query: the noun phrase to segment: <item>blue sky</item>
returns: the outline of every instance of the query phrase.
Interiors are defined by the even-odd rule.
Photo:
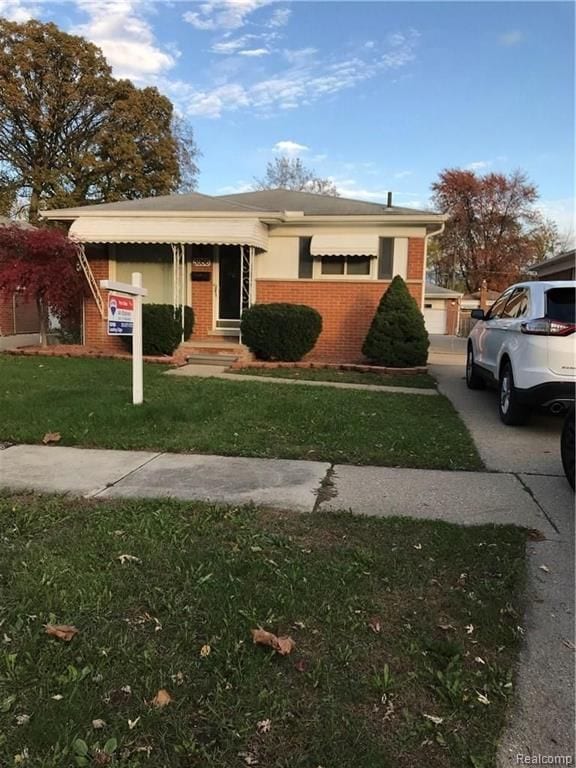
[[[322,176],[332,177],[343,195],[381,201],[391,189],[398,204],[426,206],[431,184],[444,167],[469,167],[482,171],[524,169],[540,189],[542,209],[574,236],[574,4],[566,2],[271,2],[267,0],[207,0],[203,2],[151,2],[147,0],[76,0],[60,3],[25,0],[0,0],[0,14],[19,20],[31,17],[54,21],[66,30],[82,34],[102,47],[117,76],[127,76],[139,84],[156,84],[192,122],[202,152],[200,190],[209,194],[245,190],[277,153],[299,156]]]

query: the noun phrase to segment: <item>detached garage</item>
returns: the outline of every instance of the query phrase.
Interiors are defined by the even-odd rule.
[[[429,334],[457,335],[459,308],[462,293],[427,283],[425,289],[424,305],[423,312],[426,328]]]

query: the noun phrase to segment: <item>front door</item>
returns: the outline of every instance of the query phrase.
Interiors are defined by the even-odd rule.
[[[218,315],[218,320],[240,320],[241,290],[241,255],[239,246],[219,246]]]

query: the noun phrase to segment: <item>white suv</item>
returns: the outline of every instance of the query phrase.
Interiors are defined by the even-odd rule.
[[[576,320],[575,313],[576,281],[536,281],[516,284],[505,290],[486,314],[481,310],[472,310],[472,318],[478,320],[469,335],[467,349],[466,380],[469,389],[482,389],[487,383],[498,386],[500,419],[507,425],[524,424],[532,407],[548,407],[554,413],[561,413],[574,401],[576,378]]]

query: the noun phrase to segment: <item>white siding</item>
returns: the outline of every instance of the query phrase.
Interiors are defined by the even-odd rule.
[[[255,265],[256,279],[298,279],[299,247],[299,237],[271,237],[268,241],[268,251],[255,253]]]

